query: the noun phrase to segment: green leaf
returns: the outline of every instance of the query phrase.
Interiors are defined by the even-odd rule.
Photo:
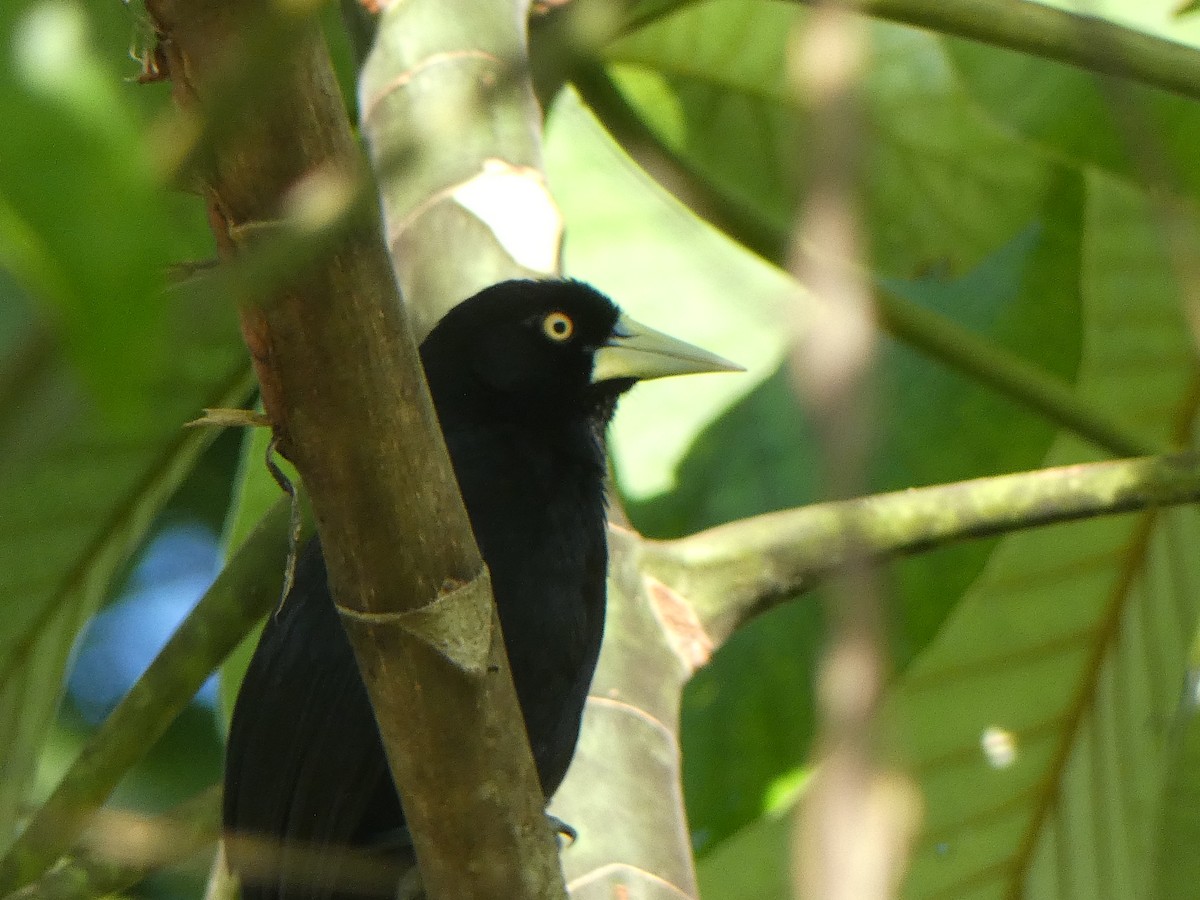
[[[785,812],[766,815],[746,826],[698,861],[698,874],[702,896],[716,900],[786,900],[792,896],[789,860],[790,855],[792,823],[790,809]]]
[[[1193,100],[1116,79],[1108,79],[1062,64],[964,40],[943,39],[948,56],[970,94],[999,123],[1053,152],[1082,165],[1097,166],[1118,177],[1141,183],[1165,177],[1168,184],[1193,194],[1200,186],[1200,169],[1193,151],[1200,139],[1200,109]],[[1171,2],[1118,0],[1104,5],[1106,16],[1194,47],[1200,42],[1200,32],[1193,23],[1170,23]],[[1071,8],[1071,3],[1054,4]]]
[[[68,656],[81,626],[104,600],[122,566],[143,539],[150,522],[212,438],[211,432],[181,429],[206,406],[237,405],[249,390],[250,376],[231,304],[167,288],[168,264],[212,252],[201,203],[165,190],[146,136],[151,111],[167,100],[165,89],[136,85],[132,60],[122,72],[135,19],[120,3],[84,6],[64,0],[4,3],[0,16],[0,118],[0,305],[0,535],[0,595],[10,599],[0,624],[0,812],[0,844],[6,843],[33,783],[33,770],[59,698]]]
[[[1189,645],[1200,613],[1200,571],[1192,549],[1200,538],[1200,517],[1192,508],[1105,519],[1017,534],[1003,540],[938,637],[906,674],[893,703],[894,724],[925,792],[927,815],[905,896],[909,897],[1010,895],[1057,897],[1069,886],[1081,896],[1141,896],[1153,882],[1154,838],[1168,758],[1169,726],[1175,718]],[[1195,415],[1195,369],[1190,343],[1150,207],[1144,197],[1108,178],[1090,178],[1085,286],[1087,334],[1079,388],[1162,441]],[[1087,449],[1062,436],[1046,460],[1050,465],[1086,459]],[[988,735],[1015,751],[1011,764],[988,757]]]
[[[0,372],[0,466],[7,474],[0,487],[0,594],[13,599],[0,622],[0,762],[8,775],[0,781],[0,834],[10,834],[19,805],[29,790],[41,740],[58,702],[67,657],[80,627],[105,598],[119,569],[142,540],[155,515],[212,438],[211,432],[181,427],[203,407],[237,405],[249,390],[250,376],[231,308],[214,308],[177,296],[169,307],[166,322],[170,337],[152,381],[138,395],[142,404],[136,428],[126,420],[117,424],[68,364],[54,333],[36,319],[11,289],[0,306],[0,333],[6,336]]]
[[[1165,900],[1186,897],[1200,880],[1200,856],[1193,852],[1200,837],[1200,718],[1197,714],[1196,695],[1196,670],[1192,668],[1181,714],[1173,724],[1169,739],[1170,747],[1162,792],[1163,806],[1157,832],[1157,852],[1154,867],[1154,890],[1150,895]]]
[[[872,25],[873,51],[863,90],[866,112],[862,189],[872,275],[894,294],[927,307],[1067,381],[1073,380],[1080,353],[1081,229],[1085,197],[1081,176],[996,127],[963,90],[937,37],[912,28]],[[585,277],[613,287],[617,299],[650,297],[662,311],[651,320],[701,330],[697,320],[710,322],[729,341],[714,348],[749,365],[758,382],[742,397],[716,396],[717,388],[680,379],[669,398],[642,388],[623,401],[615,429],[618,469],[635,525],[653,537],[681,534],[742,516],[811,502],[820,496],[819,468],[810,431],[779,362],[787,336],[783,306],[794,287],[769,281],[684,216],[621,157],[580,148],[592,140],[576,133],[571,147],[578,164],[553,184],[567,214],[567,262],[586,258]],[[797,216],[809,121],[788,87],[784,63],[789,37],[809,14],[794,5],[718,1],[688,8],[617,43],[605,51],[617,83],[654,133],[695,172],[777,232],[782,247]],[[812,736],[811,665],[823,626],[814,600],[735,637],[693,681],[683,710],[689,811],[700,845],[719,840],[762,812],[762,794],[777,775],[801,762]],[[1040,463],[1055,433],[1050,423],[890,339],[880,352],[876,456],[869,487],[884,490],[1030,468]],[[922,556],[895,568],[894,652],[901,666],[922,650],[986,561],[991,544],[974,544]],[[658,495],[638,489],[639,456],[679,463],[672,476],[653,479]],[[765,348],[738,354],[739,318],[762,330]],[[797,713],[783,720],[775,711],[782,695]],[[672,459],[662,449],[683,443],[687,451]],[[636,405],[651,406],[643,428]]]
[[[152,94],[131,79],[137,70],[131,60],[123,72],[115,64],[124,58],[135,20],[116,3],[91,11],[70,0],[7,3],[0,13],[0,32],[12,38],[0,43],[0,119],[7,123],[0,136],[0,266],[8,268],[61,332],[64,347],[111,414],[137,425],[141,392],[160,366],[166,325],[162,300],[169,264],[212,252],[200,204],[167,193],[147,133],[148,111],[164,99],[161,89]]]
[[[265,428],[253,428],[244,433],[239,471],[236,478],[234,495],[226,518],[223,540],[227,556],[236,551],[247,537],[284,494],[265,463],[272,436],[271,431]],[[238,692],[261,633],[261,627],[255,627],[233,651],[220,669],[219,688],[220,723],[223,729],[228,727]],[[302,490],[301,481],[291,463],[274,454],[272,458],[298,492]],[[304,503],[303,498],[294,502]]]

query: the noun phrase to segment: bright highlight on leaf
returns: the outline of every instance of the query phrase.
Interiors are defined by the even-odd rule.
[[[488,159],[482,171],[454,190],[454,199],[489,227],[496,238],[517,264],[536,272],[550,274],[556,271],[563,226],[562,219],[539,171],[528,167],[512,165],[501,159]]]
[[[49,93],[60,91],[63,78],[88,52],[86,37],[87,25],[82,12],[76,4],[53,1],[34,6],[18,24],[13,40],[19,70],[30,87]]]
[[[356,194],[356,186],[352,177],[344,173],[324,166],[312,172],[295,184],[284,199],[284,212],[291,224],[310,234],[317,234],[334,226],[337,221],[348,212]]]
[[[66,0],[47,0],[34,6],[19,20],[12,36],[15,68],[28,89],[56,103],[83,128],[115,150],[116,142],[132,138],[133,123],[115,88],[111,68],[98,56],[84,9],[77,3]]]
[[[1017,736],[1006,729],[996,726],[991,726],[982,733],[980,740],[980,747],[989,764],[995,769],[1006,769],[1015,763],[1018,755],[1018,743]]]
[[[804,790],[813,774],[813,770],[809,767],[800,767],[782,775],[773,782],[763,796],[763,813],[780,815],[792,807]]]

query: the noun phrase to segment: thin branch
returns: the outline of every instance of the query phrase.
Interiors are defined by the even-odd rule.
[[[148,668],[80,752],[49,798],[42,804],[0,862],[0,894],[7,893],[39,876],[70,848],[98,808],[104,803],[122,776],[150,750],[215,669],[278,600],[290,531],[290,503],[281,499],[262,520]]]
[[[864,22],[852,15],[852,0],[823,0],[791,35],[787,65],[798,101],[809,109],[811,176],[790,243],[789,270],[809,294],[793,293],[793,337],[788,368],[793,386],[815,423],[820,467],[828,496],[839,500],[865,491],[876,409],[872,380],[878,344],[871,289],[865,267],[860,204],[861,150],[864,135],[860,80],[869,48]],[[842,566],[831,573],[825,607],[831,628],[817,667],[815,773],[795,816],[792,841],[792,894],[834,900],[884,900],[895,895],[907,865],[908,849],[917,826],[913,805],[895,802],[883,786],[908,780],[886,769],[879,750],[879,719],[889,665],[884,627],[886,598],[866,535],[854,517],[844,517]]]
[[[1187,453],[1067,466],[897,492],[758,516],[671,541],[647,542],[643,552],[644,571],[691,601],[714,643],[720,645],[744,622],[813,588],[845,562],[847,532],[854,527],[868,552],[881,559],[907,556],[963,540],[994,536],[1037,526],[1200,501],[1200,453]]]
[[[877,283],[876,307],[881,325],[890,335],[949,367],[1038,413],[1057,426],[1072,432],[1095,446],[1117,457],[1152,455],[1162,450],[1094,404],[1080,398],[1071,386],[985,338],[926,308],[901,298]]]

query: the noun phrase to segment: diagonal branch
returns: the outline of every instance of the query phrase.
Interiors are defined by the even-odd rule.
[[[1056,61],[1101,74],[1113,76],[1155,87],[1192,99],[1200,99],[1200,54],[1192,47],[1117,24],[1102,17],[1058,9],[1030,0],[863,0],[855,5],[862,14],[936,31]]]
[[[183,864],[190,858],[211,849],[219,837],[221,817],[221,785],[213,785],[179,804],[162,816],[145,816],[126,811],[101,810],[78,846],[37,880],[5,896],[4,900],[91,900],[126,893],[150,874]],[[282,520],[277,530],[282,536],[284,529]]]
[[[563,890],[554,839],[542,815],[543,801],[510,678],[487,576],[466,518],[377,223],[377,212],[370,203],[340,243],[270,295],[242,298],[242,325],[280,446],[302,475],[313,506],[332,589],[364,677],[414,841],[425,887],[431,898],[561,898]],[[316,10],[316,4],[282,7],[264,2],[149,0],[147,7],[160,39],[159,52],[179,106],[204,113],[229,89],[254,90],[234,131],[218,144],[202,177],[218,247],[226,258],[252,253],[306,197],[362,182],[362,164],[320,34],[311,22],[298,28],[294,19]],[[264,86],[231,85],[227,71],[238,69],[245,36],[276,23],[281,35],[298,35],[280,71],[277,81]],[[415,610],[428,627],[413,627]]]

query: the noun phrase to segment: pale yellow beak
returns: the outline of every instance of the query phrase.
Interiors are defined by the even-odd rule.
[[[641,324],[622,314],[613,329],[613,337],[595,353],[592,383],[618,379],[644,380],[686,374],[745,371],[743,367],[721,357]]]

